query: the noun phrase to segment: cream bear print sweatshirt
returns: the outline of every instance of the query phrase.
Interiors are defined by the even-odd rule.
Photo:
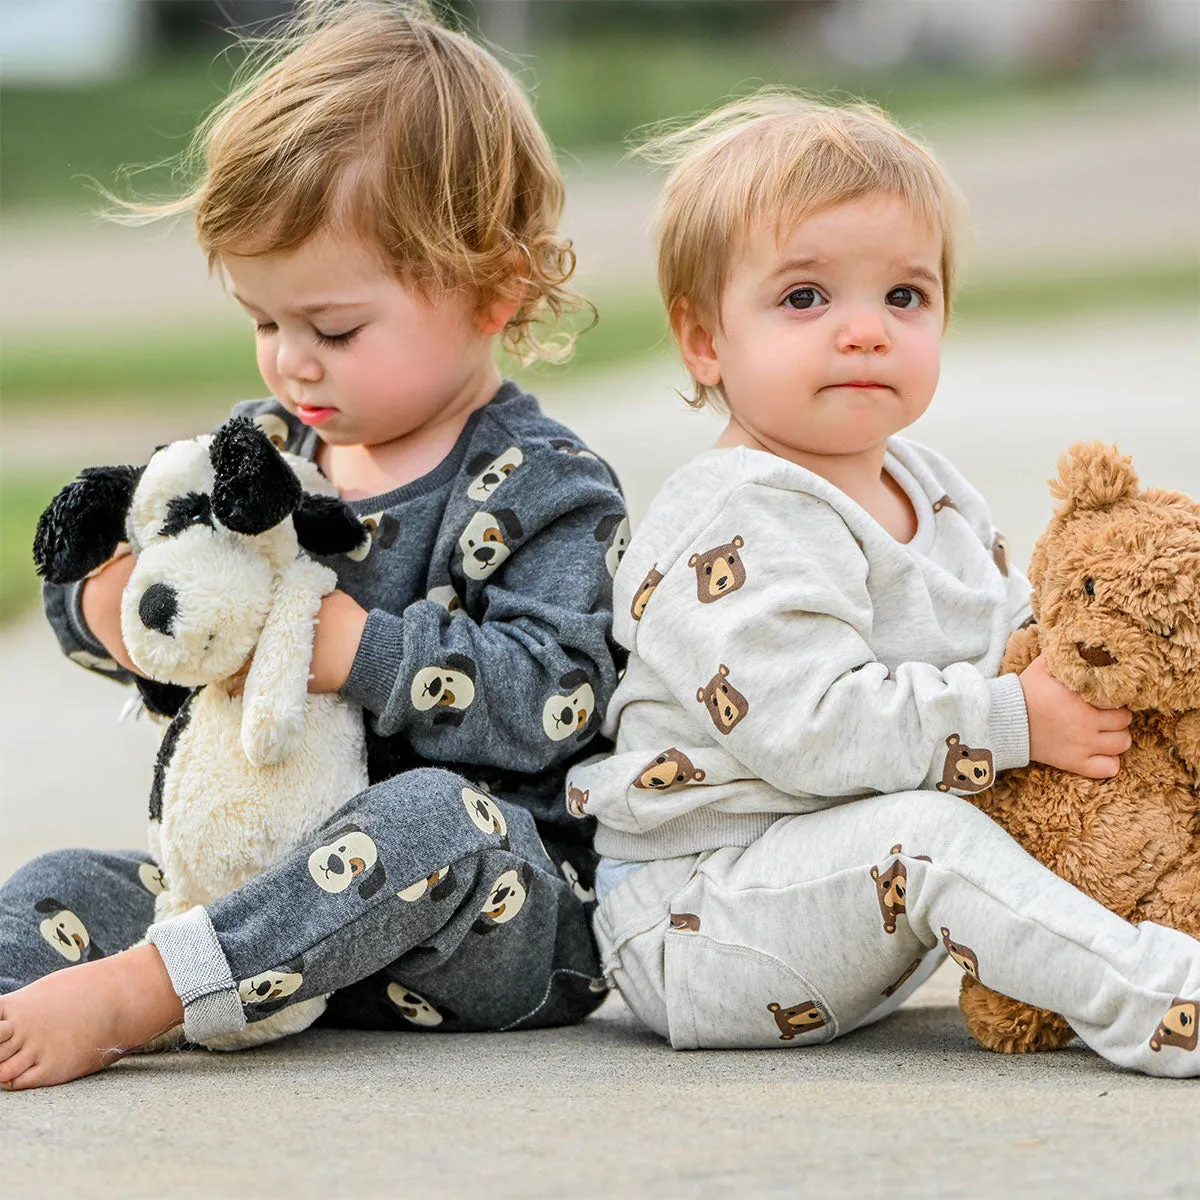
[[[769,453],[740,448],[706,451],[674,474],[656,497],[623,558],[614,584],[614,635],[630,652],[627,669],[607,711],[604,732],[615,739],[615,754],[573,767],[568,778],[568,810],[598,818],[597,849],[609,858],[647,860],[751,843],[781,814],[802,813],[864,796],[927,788],[964,794],[990,787],[996,772],[1028,763],[1028,724],[1022,689],[1016,676],[996,677],[1008,635],[1031,618],[1028,581],[1012,566],[982,498],[940,455],[895,437],[889,440],[885,468],[912,500],[919,522],[913,541],[901,545],[849,497],[821,477]]]

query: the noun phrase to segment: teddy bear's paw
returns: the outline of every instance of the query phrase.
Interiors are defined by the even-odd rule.
[[[959,1001],[969,1033],[983,1048],[1005,1054],[1039,1052],[1061,1048],[1073,1039],[1075,1033],[1061,1016],[1011,999],[989,989],[969,976],[964,976]]]

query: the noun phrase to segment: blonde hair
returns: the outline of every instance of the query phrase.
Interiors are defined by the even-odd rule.
[[[966,210],[960,194],[929,150],[900,129],[881,109],[864,102],[835,107],[802,95],[769,89],[727,105],[685,127],[659,133],[635,152],[652,162],[673,167],[660,194],[655,217],[659,289],[669,314],[683,300],[692,314],[719,327],[721,296],[752,228],[764,220],[773,221],[777,235],[829,207],[881,191],[902,197],[916,216],[940,232],[944,319],[949,322],[956,267],[956,230]],[[722,390],[696,382],[691,405],[725,408]]]
[[[223,252],[258,255],[291,250],[327,228],[354,235],[378,251],[384,264],[397,278],[426,292],[472,291],[483,309],[498,299],[521,299],[501,341],[524,360],[566,357],[570,339],[539,342],[534,325],[553,325],[563,312],[581,306],[580,298],[566,286],[576,264],[571,244],[558,233],[564,186],[550,146],[519,83],[487,50],[437,22],[426,0],[399,4],[386,0],[306,0],[291,26],[267,38],[242,39],[249,51],[242,80],[198,128],[186,159],[198,180],[184,197],[161,204],[120,203],[132,223],[190,211],[211,269],[218,269]]]

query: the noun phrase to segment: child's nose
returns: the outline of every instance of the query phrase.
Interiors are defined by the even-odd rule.
[[[308,381],[316,381],[322,376],[322,369],[319,361],[310,349],[295,339],[280,337],[279,342],[276,366],[278,372],[283,377]]]
[[[847,314],[838,332],[838,348],[847,351],[880,352],[889,349],[890,341],[882,313],[872,309],[861,308]]]

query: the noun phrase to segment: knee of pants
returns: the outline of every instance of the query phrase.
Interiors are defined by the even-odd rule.
[[[999,831],[1000,827],[963,796],[929,790],[920,790],[887,797],[902,806],[904,827],[909,838],[936,837],[942,842],[964,833],[969,834],[976,830]]]
[[[97,851],[80,848],[55,849],[38,856],[26,863],[13,874],[4,886],[5,892],[18,892],[22,894],[37,892],[48,898],[63,897],[70,900],[69,893],[76,891],[81,878],[86,878],[95,862]]]

